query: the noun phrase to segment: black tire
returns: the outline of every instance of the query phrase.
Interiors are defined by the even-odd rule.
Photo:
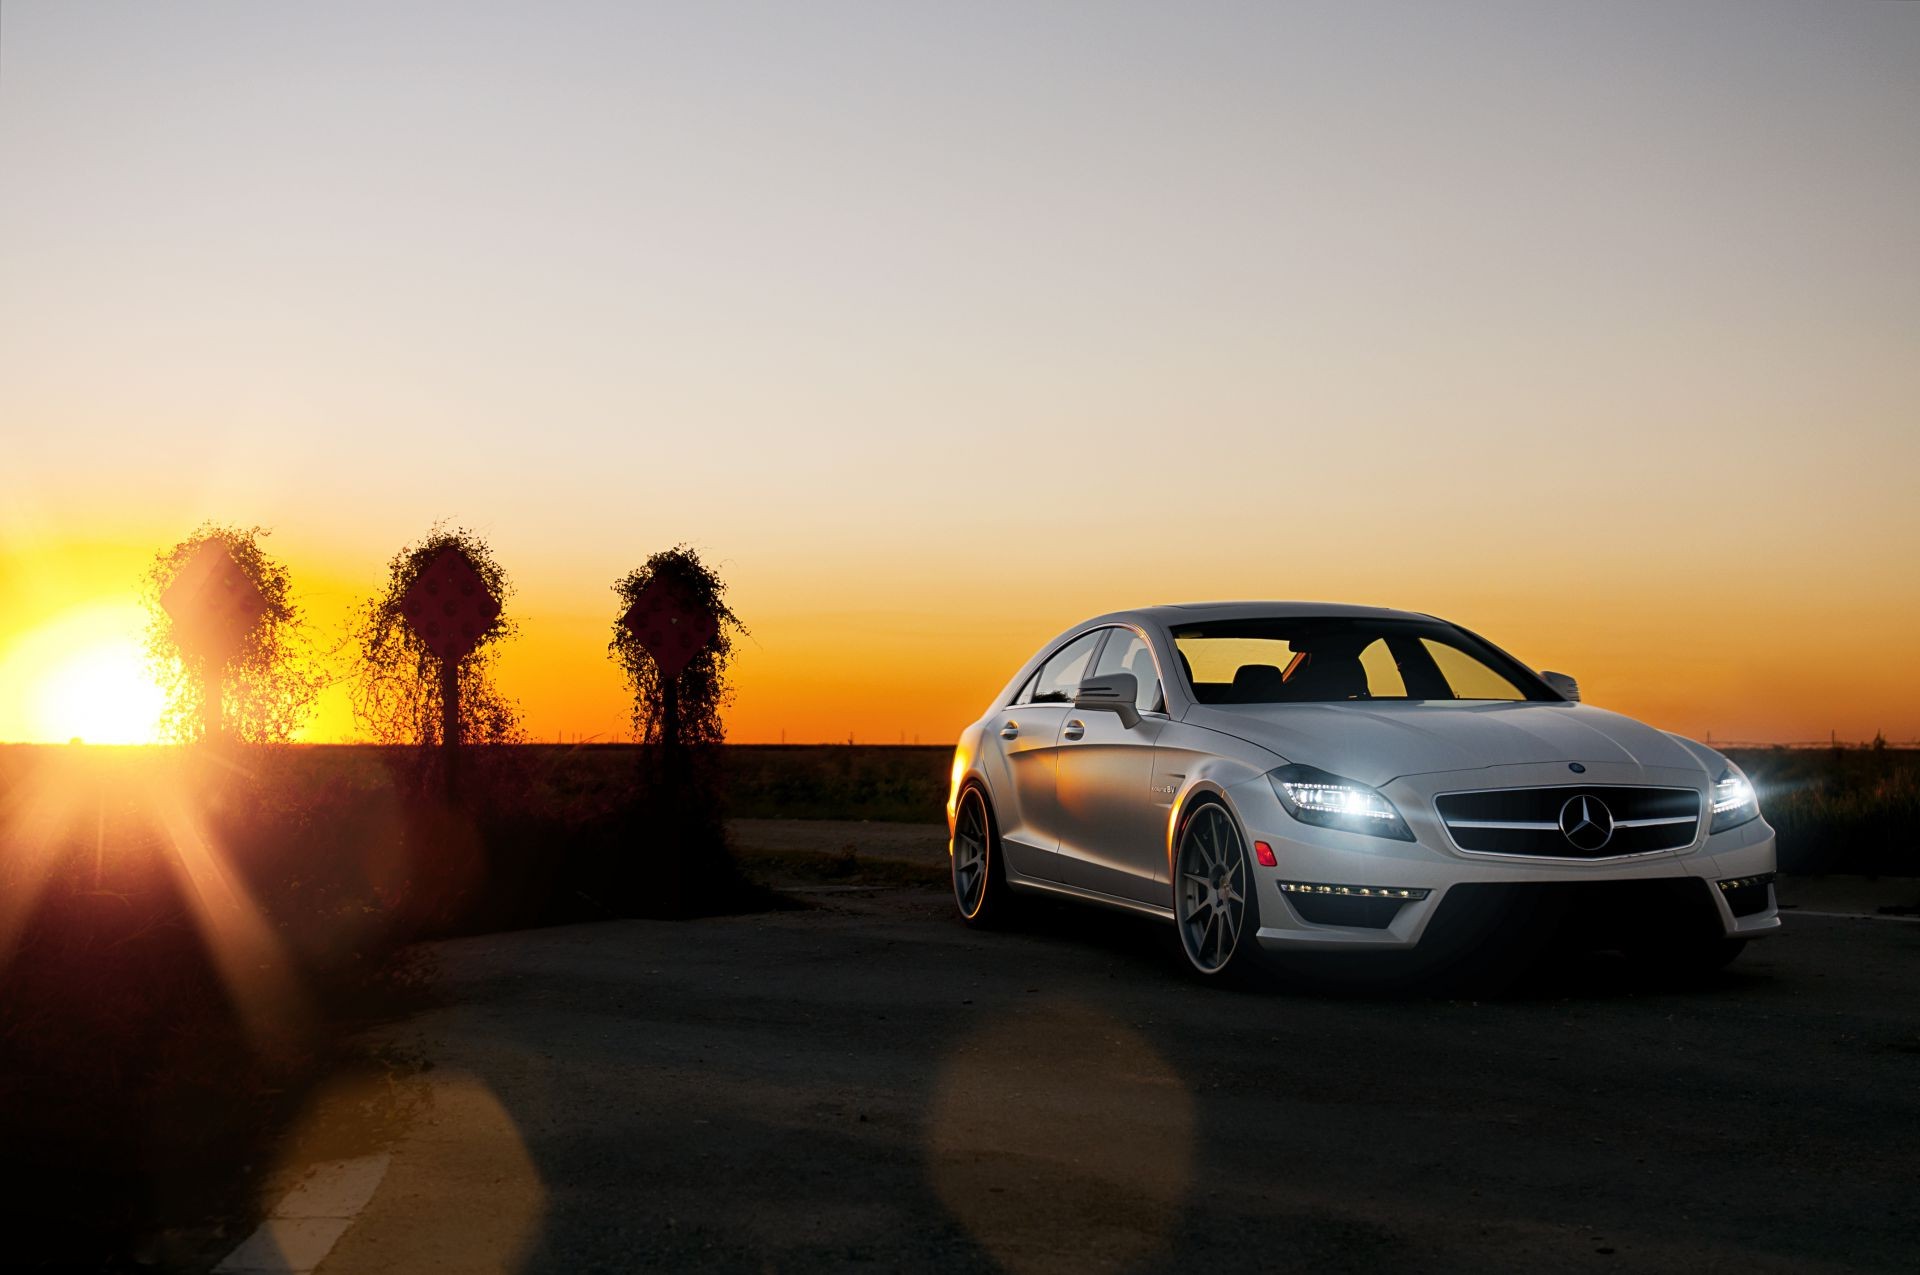
[[[1215,985],[1250,987],[1264,982],[1268,973],[1256,937],[1259,928],[1260,904],[1247,843],[1230,811],[1219,801],[1203,800],[1184,813],[1175,841],[1172,899],[1178,943],[1187,972],[1200,981]]]
[[[956,811],[955,827],[950,847],[950,871],[955,901],[963,922],[980,929],[1001,929],[1013,921],[1014,903],[1005,878],[997,826],[983,789],[971,784],[962,791]]]

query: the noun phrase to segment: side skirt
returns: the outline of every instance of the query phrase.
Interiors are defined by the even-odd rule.
[[[1015,889],[1026,892],[1049,894],[1112,909],[1143,915],[1171,923],[1175,919],[1172,909],[1060,883],[1047,882],[1029,878],[1009,878],[1008,884]]]

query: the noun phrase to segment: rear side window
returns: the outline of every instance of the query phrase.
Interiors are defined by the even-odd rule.
[[[1029,694],[1023,696],[1021,702],[1042,703],[1070,703],[1078,687],[1089,671],[1095,650],[1107,630],[1095,630],[1068,643],[1053,654],[1043,665],[1029,685]]]

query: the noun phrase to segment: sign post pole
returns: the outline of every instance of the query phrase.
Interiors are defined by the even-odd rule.
[[[502,608],[469,558],[456,546],[448,545],[423,565],[401,600],[401,613],[439,663],[441,702],[441,751],[444,791],[449,802],[458,799],[461,733],[459,666],[497,621]]]
[[[670,677],[662,675],[662,742],[670,750],[676,750],[682,742],[680,729],[677,674]]]
[[[461,732],[459,698],[458,661],[442,660],[440,669],[441,679],[442,719],[441,723],[443,774],[446,796],[450,803],[458,797]]]
[[[203,661],[201,674],[203,718],[203,738],[211,744],[219,742],[222,732],[222,671],[212,658]]]

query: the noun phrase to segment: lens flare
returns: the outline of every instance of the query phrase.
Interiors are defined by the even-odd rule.
[[[1139,1031],[1101,1010],[1067,1001],[1028,1004],[985,1023],[952,1046],[935,1080],[925,1146],[929,1180],[946,1209],[1002,1268],[1017,1275],[1070,1268],[1121,1270],[1162,1258],[1184,1207],[1193,1178],[1195,1103],[1186,1081]]]
[[[16,719],[13,729],[37,742],[81,741],[100,744],[142,744],[156,741],[165,695],[150,675],[142,637],[147,615],[133,602],[107,602],[71,609],[15,640],[0,661],[0,683],[20,699],[5,716]]]

